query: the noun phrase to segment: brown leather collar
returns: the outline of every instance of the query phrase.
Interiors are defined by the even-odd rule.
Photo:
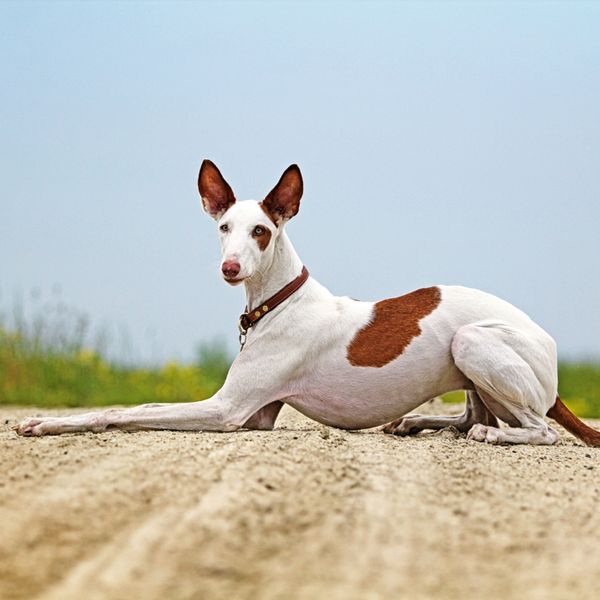
[[[307,281],[309,274],[307,268],[303,266],[301,274],[285,286],[274,295],[263,302],[257,307],[242,314],[239,319],[240,343],[243,348],[247,330],[254,326],[263,316],[275,308],[287,299],[293,294]]]

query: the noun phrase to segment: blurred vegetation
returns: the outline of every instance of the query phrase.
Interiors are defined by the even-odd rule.
[[[199,346],[196,360],[189,364],[168,362],[163,366],[144,366],[127,361],[109,358],[107,332],[102,330],[94,335],[85,316],[70,309],[60,302],[52,302],[27,311],[19,303],[10,315],[0,313],[0,404],[27,405],[46,407],[63,407],[137,404],[151,402],[179,402],[201,400],[211,396],[221,387],[231,362],[224,344],[217,341]]]
[[[559,363],[559,394],[561,398],[574,413],[582,417],[600,418],[600,364],[590,362],[576,363],[564,363]]]
[[[215,393],[221,386],[226,376],[231,360],[223,343],[217,341],[199,346],[195,360],[188,364],[169,362],[162,366],[142,366],[133,362],[109,358],[107,334],[100,332],[93,337],[88,319],[82,314],[72,310],[59,301],[40,303],[32,310],[25,310],[19,302],[10,314],[0,312],[0,404],[27,405],[43,407],[63,407],[137,404],[151,402],[181,402],[205,399]],[[579,416],[600,419],[600,364],[563,362],[559,366],[559,393],[563,401]],[[442,398],[447,402],[463,402],[464,392],[451,392]]]

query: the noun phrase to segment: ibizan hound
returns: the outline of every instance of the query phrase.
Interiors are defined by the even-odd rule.
[[[543,419],[547,414],[589,445],[600,446],[600,434],[571,414],[557,396],[557,354],[555,341],[523,312],[495,296],[477,290],[454,286],[434,286],[378,302],[362,302],[346,297],[336,297],[307,274],[285,231],[286,222],[297,214],[304,186],[298,166],[290,165],[272,191],[261,201],[236,201],[234,193],[212,161],[204,161],[199,172],[199,189],[205,211],[217,221],[222,251],[221,274],[230,285],[245,284],[247,311],[240,319],[242,349],[232,365],[222,389],[205,401],[176,404],[154,404],[71,416],[26,419],[14,429],[24,436],[118,429],[130,431],[157,429],[182,430],[234,431],[241,428],[272,429],[283,402],[320,423],[344,429],[370,428],[388,423],[384,431],[401,435],[453,425],[473,440],[491,443],[553,444],[559,436]],[[457,417],[403,416],[425,402],[450,390],[466,390],[466,410]],[[500,429],[498,419],[508,426]]]

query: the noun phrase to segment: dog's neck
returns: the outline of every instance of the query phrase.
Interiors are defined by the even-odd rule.
[[[245,281],[247,308],[251,309],[257,306],[262,302],[275,294],[294,279],[300,275],[303,265],[286,233],[283,230],[276,240],[272,262],[266,269],[256,273]]]

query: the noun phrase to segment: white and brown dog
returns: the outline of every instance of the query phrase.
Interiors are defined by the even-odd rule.
[[[199,189],[205,211],[217,221],[222,251],[221,271],[225,280],[233,286],[244,282],[248,309],[239,320],[242,349],[232,365],[223,387],[210,399],[193,403],[144,405],[132,408],[114,409],[66,417],[31,418],[14,427],[20,435],[36,436],[69,432],[154,429],[232,431],[242,428],[272,429],[283,402],[320,423],[344,429],[368,428],[388,423],[383,430],[401,435],[451,426],[468,433],[468,439],[491,443],[553,444],[559,436],[543,419],[547,414],[589,445],[600,446],[600,434],[572,415],[557,396],[557,354],[555,341],[523,312],[495,296],[477,290],[454,286],[434,286],[378,302],[363,302],[335,296],[309,276],[285,232],[285,223],[297,214],[304,187],[299,167],[291,165],[264,200],[236,202],[234,193],[212,161],[205,160],[200,168]],[[466,410],[458,417],[403,416],[425,402],[450,390],[466,390]],[[508,425],[500,429],[498,419]]]

